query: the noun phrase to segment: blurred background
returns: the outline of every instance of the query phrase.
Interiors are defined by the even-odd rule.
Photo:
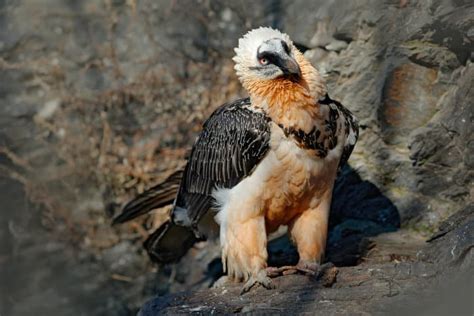
[[[0,315],[132,315],[151,296],[208,287],[220,273],[219,252],[215,246],[197,245],[180,264],[163,267],[153,266],[141,245],[148,235],[167,215],[167,208],[123,225],[111,227],[111,222],[125,202],[180,168],[204,120],[222,103],[246,96],[234,74],[232,56],[239,37],[257,26],[273,26],[287,33],[326,79],[331,97],[342,102],[359,118],[362,134],[355,150],[336,185],[327,258],[339,266],[362,265],[367,238],[389,232],[390,242],[403,240],[402,255],[387,260],[418,261],[415,249],[433,235],[445,220],[456,214],[472,217],[474,162],[474,65],[474,3],[469,0],[365,0],[267,1],[107,0],[0,0]],[[277,240],[271,260],[294,260],[294,252],[285,240]],[[472,232],[468,231],[468,249],[472,249]]]

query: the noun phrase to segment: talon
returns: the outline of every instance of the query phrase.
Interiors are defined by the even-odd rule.
[[[294,269],[287,269],[282,272],[282,275],[290,275],[295,274],[299,271],[298,270],[293,268]]]
[[[283,266],[281,267],[269,267],[266,269],[267,273],[267,276],[272,277],[276,277],[282,275],[286,275],[293,274],[297,272],[297,267],[295,266]]]
[[[300,261],[297,265],[293,266],[271,267],[266,268],[267,276],[271,277],[275,277],[281,275],[287,275],[294,274],[300,272],[304,274],[313,276],[318,275],[318,272],[320,272],[322,267],[326,265],[321,266],[315,262],[304,262]]]
[[[336,266],[331,262],[327,262],[319,266],[318,271],[318,275],[320,275],[326,272],[326,270],[331,269],[329,268],[333,268]]]
[[[248,292],[251,288],[257,284],[261,285],[267,289],[273,289],[276,287],[275,286],[270,278],[265,274],[259,273],[259,275],[257,276],[251,276],[247,282],[244,285],[242,289],[240,294],[242,295]]]
[[[301,261],[297,264],[296,269],[299,271],[305,274],[313,276],[317,274],[320,269],[320,265],[318,263],[314,262],[307,262]]]
[[[297,271],[298,271],[304,274],[312,276],[316,275],[316,271],[313,271],[315,270],[305,268],[297,267]]]
[[[266,268],[267,276],[270,277],[275,277],[279,275],[280,273],[279,268],[273,267],[268,267]]]

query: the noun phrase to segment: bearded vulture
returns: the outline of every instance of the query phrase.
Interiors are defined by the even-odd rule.
[[[206,238],[205,224],[207,217],[218,222],[223,266],[230,279],[245,282],[243,293],[257,283],[269,288],[273,287],[270,276],[285,269],[313,273],[317,271],[325,250],[328,226],[328,220],[333,188],[338,169],[346,163],[358,139],[358,125],[352,113],[340,103],[329,98],[323,78],[295,46],[287,35],[271,28],[262,27],[248,32],[239,42],[234,59],[236,74],[250,97],[222,105],[207,120],[192,149],[185,169],[174,174],[163,183],[147,191],[128,204],[114,222],[123,222],[173,201],[170,219],[148,238],[144,244],[153,260],[163,263],[178,261],[195,242]],[[267,236],[283,225],[288,226],[288,232],[298,251],[300,259],[298,265],[279,268],[267,267]]]

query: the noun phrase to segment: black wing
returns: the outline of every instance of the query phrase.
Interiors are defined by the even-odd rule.
[[[333,113],[333,111],[330,111],[330,116],[333,117],[334,124],[336,119],[343,119],[343,131],[346,136],[346,140],[344,144],[343,150],[339,164],[338,169],[340,170],[347,162],[354,148],[358,138],[359,133],[359,129],[357,121],[354,115],[345,107],[339,102],[330,98],[327,93],[323,98],[318,101],[320,104],[324,104],[330,106],[331,110],[339,112],[338,114]]]
[[[112,223],[113,225],[131,220],[143,214],[150,212],[151,210],[172,204],[176,197],[182,177],[183,171],[181,170],[177,170],[162,182],[148,189],[136,197],[125,205],[120,215],[115,218]]]
[[[336,106],[339,111],[343,113],[344,123],[344,131],[346,135],[346,141],[344,145],[342,155],[339,164],[339,171],[346,164],[353,150],[358,139],[359,133],[359,127],[356,119],[354,115],[346,108],[339,102],[335,101]]]
[[[195,227],[201,218],[213,205],[214,201],[211,195],[215,188],[232,188],[251,173],[269,150],[270,133],[269,118],[264,113],[254,110],[250,106],[250,98],[245,98],[230,104],[225,104],[216,110],[204,124],[203,130],[194,145],[184,172],[183,177],[173,212],[173,221],[179,225],[191,225]]]

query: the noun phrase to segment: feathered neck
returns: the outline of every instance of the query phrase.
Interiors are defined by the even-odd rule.
[[[307,130],[311,130],[315,120],[319,115],[318,99],[326,94],[326,88],[325,83],[318,72],[301,53],[295,49],[295,58],[299,65],[302,73],[302,77],[297,83],[286,78],[278,78],[271,80],[262,80],[251,78],[241,77],[241,81],[243,86],[248,92],[252,101],[252,104],[263,109],[274,121],[285,126]]]

